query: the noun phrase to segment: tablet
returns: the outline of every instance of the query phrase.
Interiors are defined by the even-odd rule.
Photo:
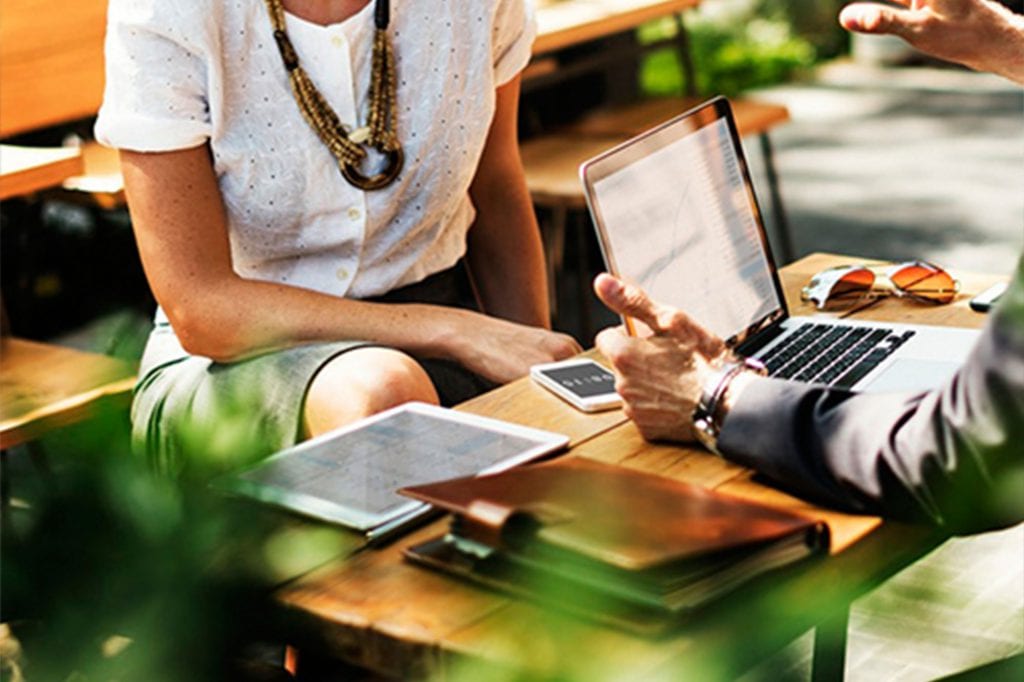
[[[567,446],[568,436],[416,402],[399,406],[289,448],[248,469],[219,480],[216,486],[302,514],[362,531],[372,540],[386,530],[390,533],[430,511],[428,506],[396,494],[398,489],[412,485],[477,474],[493,473],[525,463]]]

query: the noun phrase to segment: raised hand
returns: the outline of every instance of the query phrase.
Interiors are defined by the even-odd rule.
[[[846,30],[864,33],[897,35],[921,51],[943,59],[960,63],[977,70],[990,71],[1024,84],[1024,17],[1014,14],[1000,4],[987,0],[895,0],[902,8],[861,1],[847,6],[840,12],[839,21]]]
[[[651,440],[692,441],[692,414],[700,395],[703,380],[712,362],[718,362],[728,351],[721,340],[701,327],[681,311],[654,302],[640,289],[603,273],[595,281],[594,287],[598,296],[612,311],[641,321],[655,333],[646,339],[631,336],[621,327],[610,328],[600,333],[596,340],[597,347],[611,363],[616,373],[616,389],[623,399],[625,415],[633,420],[644,437]]]

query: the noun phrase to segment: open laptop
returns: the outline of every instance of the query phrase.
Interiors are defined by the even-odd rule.
[[[762,359],[773,376],[864,391],[927,389],[941,384],[962,364],[980,332],[957,328],[838,319],[828,316],[790,317],[730,107],[725,98],[716,98],[624,143],[583,164],[580,173],[608,271],[642,286],[654,299],[681,309],[744,355]]]

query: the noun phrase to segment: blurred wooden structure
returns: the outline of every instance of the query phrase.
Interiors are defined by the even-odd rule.
[[[0,139],[88,118],[96,114],[102,101],[104,78],[103,46],[106,24],[107,0],[77,0],[67,3],[41,3],[30,0],[4,0],[0,34]],[[62,186],[70,190],[85,192],[103,209],[123,204],[123,187],[115,153],[88,141],[81,152],[85,164],[78,172],[66,178]]]
[[[0,145],[0,200],[32,194],[38,191],[60,185],[69,178],[81,174],[84,168],[84,164],[81,149],[74,147],[30,147],[10,145]]]
[[[78,0],[68,3],[41,3],[34,0],[3,0],[3,20],[0,24],[0,138],[87,117],[98,111],[102,98],[104,65],[103,54],[106,8],[106,0]]]
[[[123,408],[128,404],[135,381],[135,369],[130,363],[97,353],[90,353],[51,344],[4,336],[0,341],[0,449],[4,450],[40,437],[56,429],[83,421],[103,408]]]
[[[97,114],[102,99],[104,76],[103,46],[107,0],[78,0],[68,3],[41,3],[30,0],[4,0],[0,34],[0,137],[6,138],[67,123]],[[128,363],[103,355],[7,336],[4,318],[4,333],[0,338],[0,449],[4,450],[32,440],[54,429],[87,419],[102,403],[126,404],[134,384],[134,368]],[[90,160],[93,150],[74,147],[27,147],[4,144],[0,149],[0,198],[7,199],[82,182],[88,168],[106,162]],[[117,187],[94,194],[102,207],[123,196]]]

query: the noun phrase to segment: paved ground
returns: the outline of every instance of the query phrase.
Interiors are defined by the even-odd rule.
[[[954,268],[1009,272],[1024,246],[1024,90],[991,76],[946,69],[916,68],[878,70],[845,64],[823,70],[820,80],[812,85],[778,87],[759,93],[760,97],[787,104],[794,119],[773,134],[782,190],[798,255],[823,250],[886,258],[930,258]],[[748,145],[751,156],[756,156],[755,145]]]

